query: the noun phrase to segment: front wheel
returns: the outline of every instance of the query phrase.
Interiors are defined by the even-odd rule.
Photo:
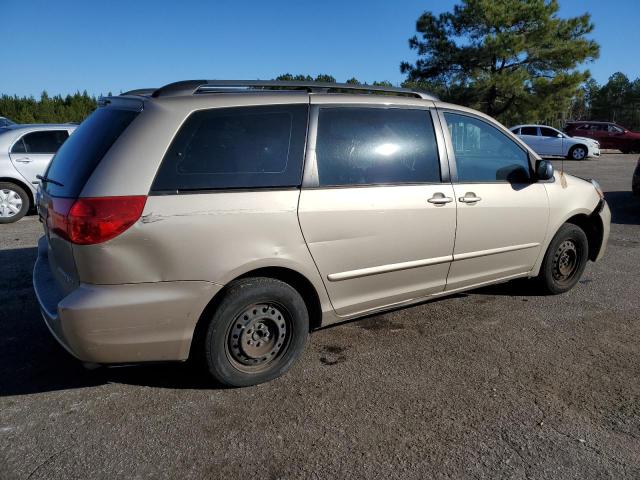
[[[588,260],[588,239],[583,230],[576,225],[567,223],[561,227],[551,242],[545,254],[538,279],[544,291],[550,294],[558,294],[566,292],[573,288],[582,276]]]
[[[588,153],[587,149],[583,146],[579,145],[575,146],[570,150],[568,155],[569,159],[578,160],[583,160],[587,157]]]
[[[297,291],[287,283],[272,278],[257,277],[242,279],[232,283],[216,309],[210,321],[205,340],[205,357],[210,374],[219,382],[228,386],[241,387],[266,382],[282,375],[293,365],[303,350],[309,330],[309,317],[305,302]]]
[[[24,189],[10,182],[0,182],[0,224],[5,223],[11,223],[17,221],[26,215],[30,207],[30,203],[29,198]]]

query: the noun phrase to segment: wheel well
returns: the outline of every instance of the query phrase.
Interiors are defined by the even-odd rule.
[[[599,215],[594,213],[590,215],[582,214],[576,215],[568,219],[565,223],[571,223],[581,228],[585,233],[587,237],[589,245],[589,259],[593,261],[596,259],[602,243],[603,235],[603,226]]]
[[[0,177],[0,182],[12,183],[21,187],[27,194],[29,198],[30,205],[30,209],[35,208],[35,203],[32,191],[30,187],[24,182],[20,180],[10,177]]]
[[[579,147],[581,147],[586,151],[588,152],[588,147],[586,145],[582,144],[575,144],[577,145],[573,145],[570,149],[569,152],[571,152],[575,149]]]
[[[309,314],[309,325],[310,331],[320,327],[322,316],[322,311],[319,297],[316,290],[311,282],[303,275],[293,270],[282,267],[266,267],[251,271],[237,277],[228,283],[229,284],[239,279],[254,277],[266,277],[280,280],[288,284],[298,291],[306,304]],[[206,333],[207,322],[226,293],[227,289],[226,287],[220,290],[211,300],[202,313],[196,325],[191,344],[191,349],[190,356],[199,353],[204,345],[202,341]]]

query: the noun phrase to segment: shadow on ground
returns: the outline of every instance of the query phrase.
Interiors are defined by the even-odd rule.
[[[628,225],[640,225],[640,198],[633,195],[631,191],[614,191],[612,192],[605,192],[605,198],[611,210],[612,216],[612,223]]]
[[[50,334],[40,314],[32,287],[32,268],[37,254],[35,248],[0,249],[0,262],[3,274],[0,280],[0,396],[22,395],[42,392],[99,386],[110,382],[169,388],[210,388],[215,387],[205,374],[188,364],[154,364],[123,368],[101,368],[94,370],[87,370],[61,347]]]

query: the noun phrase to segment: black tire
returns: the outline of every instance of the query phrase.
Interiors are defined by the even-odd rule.
[[[573,224],[565,223],[557,232],[546,251],[538,278],[539,284],[544,292],[550,294],[560,294],[568,291],[575,286],[583,274],[588,258],[588,240],[584,231],[579,227]]]
[[[309,329],[309,315],[304,301],[298,292],[289,284],[272,278],[255,277],[238,280],[229,285],[227,291],[215,310],[208,326],[205,338],[204,353],[209,372],[221,384],[234,387],[241,387],[263,383],[283,375],[294,363],[303,351]]]
[[[572,160],[586,160],[588,157],[588,150],[586,146],[582,145],[574,145],[569,151],[567,157],[567,159]],[[583,154],[577,158],[576,159],[574,155],[579,151],[583,152]]]
[[[30,199],[26,191],[21,187],[13,183],[7,182],[0,182],[0,224],[12,223],[17,221],[26,215],[30,208]],[[10,203],[15,208],[15,199],[17,195],[21,201],[19,211],[15,213],[11,213]],[[14,199],[14,201],[9,201],[10,197]]]

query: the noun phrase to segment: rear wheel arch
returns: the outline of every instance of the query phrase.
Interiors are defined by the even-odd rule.
[[[31,210],[35,205],[35,201],[31,187],[25,182],[12,177],[0,177],[0,182],[8,183],[12,183],[21,188],[25,191],[28,197],[30,208]]]
[[[238,276],[226,284],[226,286],[216,293],[204,309],[196,324],[191,343],[190,353],[189,356],[199,355],[202,351],[209,321],[213,313],[227,293],[230,285],[239,280],[255,277],[260,277],[271,278],[285,282],[296,290],[300,295],[304,301],[308,311],[309,317],[309,330],[311,331],[320,327],[322,318],[322,310],[319,296],[315,288],[309,279],[295,270],[284,267],[263,267],[249,271]]]

